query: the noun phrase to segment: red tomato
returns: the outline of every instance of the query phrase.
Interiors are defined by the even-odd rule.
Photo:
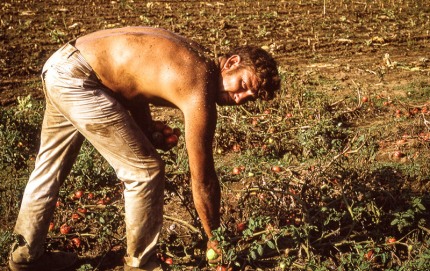
[[[165,136],[172,135],[173,133],[173,129],[171,127],[167,126],[165,127],[164,127],[163,131],[162,131]]]
[[[81,218],[79,214],[75,213],[73,213],[72,216],[72,220],[76,221],[80,219]]]
[[[172,134],[168,136],[165,140],[166,144],[170,146],[176,146],[178,142],[178,136],[176,134]]]
[[[396,238],[392,237],[391,237],[387,239],[387,244],[392,244],[396,242]]]
[[[86,214],[87,212],[88,211],[84,208],[78,208],[78,212],[83,213],[81,214]]]
[[[85,193],[81,190],[77,190],[79,191],[76,191],[74,195],[75,199],[80,199],[84,194]]]
[[[170,258],[166,258],[165,261],[166,264],[171,265],[173,264],[173,259],[169,257]]]
[[[106,205],[107,203],[108,202],[104,199],[99,199],[101,200],[98,200],[96,204],[99,205]]]
[[[217,265],[216,271],[227,271],[227,269],[228,271],[227,266],[223,265],[219,265],[218,267]]]
[[[366,103],[367,101],[368,103],[368,99],[369,100],[367,96],[363,96],[365,97],[362,97],[362,102]]]
[[[90,192],[89,194],[88,192],[87,198],[90,200],[94,199],[94,193]]]
[[[72,228],[68,225],[67,224],[63,224],[60,228],[60,233],[62,234],[66,234],[70,233],[71,229]]]
[[[232,150],[235,152],[239,152],[241,150],[241,146],[240,145],[236,143],[236,144],[233,145]]]
[[[237,224],[236,227],[237,231],[240,232],[244,231],[246,228],[246,223],[242,222],[241,222]]]
[[[49,227],[49,231],[53,231],[55,227],[55,224],[52,222],[50,222]]]
[[[233,170],[233,174],[237,175],[241,173],[241,169],[238,167],[234,167]]]
[[[364,256],[366,260],[370,261],[373,257],[373,253],[374,254],[373,250],[369,250]]]
[[[81,240],[77,237],[76,237],[71,240],[73,244],[77,247],[80,247],[81,245]]]
[[[281,168],[279,166],[275,165],[276,166],[272,166],[271,170],[274,172],[278,172],[277,173],[281,172]]]

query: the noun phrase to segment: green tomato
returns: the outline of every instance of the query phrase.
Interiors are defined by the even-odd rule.
[[[285,262],[280,262],[279,266],[281,270],[285,270],[286,268],[287,267]]]
[[[213,260],[217,258],[218,256],[218,255],[215,251],[215,250],[211,248],[212,249],[207,250],[206,255],[207,259],[209,260]]]

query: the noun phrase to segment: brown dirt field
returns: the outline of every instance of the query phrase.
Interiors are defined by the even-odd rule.
[[[354,82],[361,85],[370,92],[382,89],[389,93],[394,86],[416,80],[429,80],[429,5],[422,1],[229,1],[153,1],[87,1],[80,4],[67,1],[14,1],[8,0],[1,3],[0,39],[0,65],[1,69],[0,104],[5,105],[15,102],[16,96],[31,94],[35,97],[42,97],[38,75],[45,60],[64,42],[86,33],[106,28],[134,25],[148,25],[166,28],[186,36],[217,52],[223,51],[232,45],[248,43],[267,47],[274,54],[282,69],[307,74],[316,73],[327,78],[340,81],[348,87]],[[391,61],[403,66],[394,72],[389,72],[383,59],[388,53]]]

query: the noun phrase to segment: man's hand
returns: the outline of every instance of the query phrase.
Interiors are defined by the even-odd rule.
[[[208,262],[210,266],[214,266],[218,265],[222,263],[222,250],[219,248],[218,243],[217,241],[213,241],[209,240],[207,243],[206,257]]]
[[[166,124],[160,121],[154,121],[153,124],[153,128],[150,130],[152,131],[151,136],[151,140],[154,146],[158,149],[165,151],[169,150],[177,145],[181,132],[179,128],[172,128]]]

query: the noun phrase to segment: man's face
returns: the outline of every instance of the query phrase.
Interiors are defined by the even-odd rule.
[[[217,100],[218,105],[238,105],[243,104],[251,100],[255,100],[258,91],[259,83],[258,78],[255,74],[251,69],[237,66],[234,66],[229,68],[221,70],[221,78]]]

